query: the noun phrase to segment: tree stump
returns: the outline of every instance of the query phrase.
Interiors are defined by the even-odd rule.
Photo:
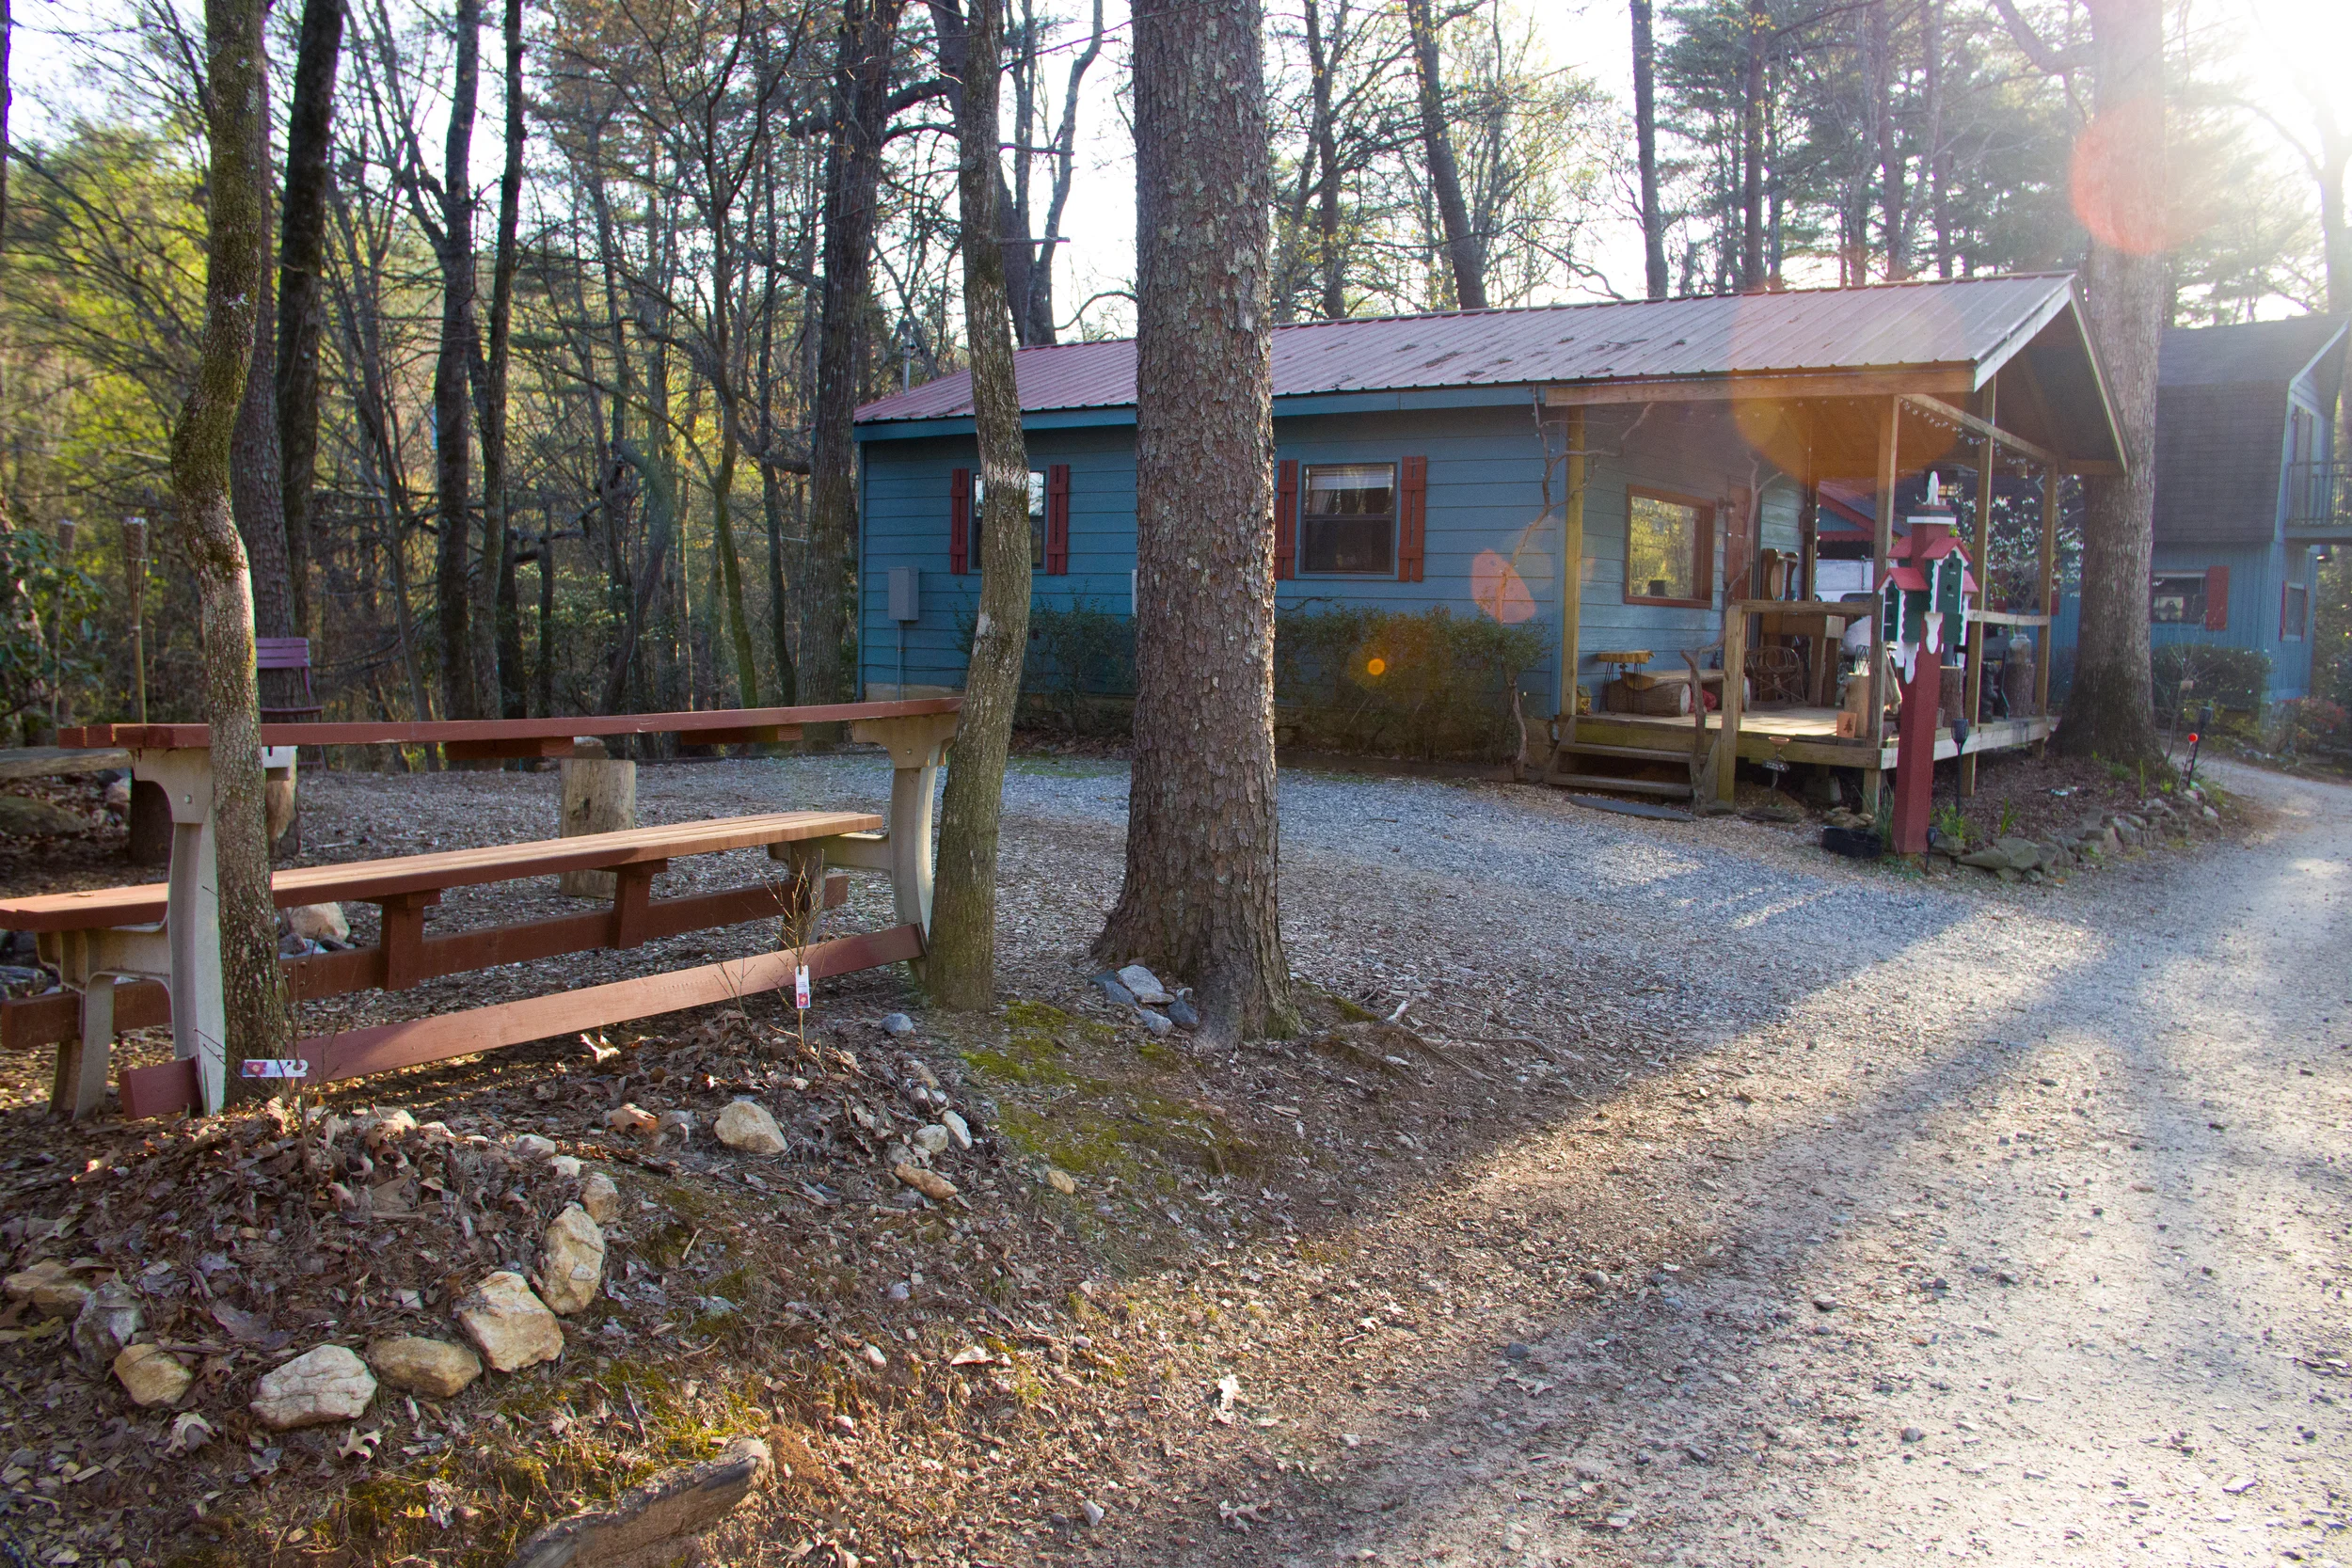
[[[575,756],[560,762],[561,837],[627,830],[634,826],[635,764],[631,761],[608,759],[600,743],[584,740],[578,744]],[[583,870],[562,873],[559,889],[564,895],[610,899],[615,895],[617,878],[612,871]]]

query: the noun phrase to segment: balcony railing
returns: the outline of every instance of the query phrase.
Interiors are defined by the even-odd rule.
[[[2289,529],[2352,527],[2352,462],[2337,461],[2288,464],[2286,522]]]

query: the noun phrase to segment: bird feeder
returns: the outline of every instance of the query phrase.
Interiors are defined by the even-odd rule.
[[[1882,589],[1882,632],[1901,681],[1901,709],[1899,721],[1892,847],[1899,853],[1924,853],[1932,809],[1932,779],[1942,688],[1943,652],[1960,646],[1977,590],[1965,550],[1955,533],[1956,515],[1941,500],[1937,477],[1930,475],[1925,507],[1906,518],[1906,533],[1890,544],[1889,572]]]

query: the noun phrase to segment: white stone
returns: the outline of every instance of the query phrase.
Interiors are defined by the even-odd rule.
[[[949,1110],[940,1113],[940,1122],[946,1129],[959,1149],[967,1150],[973,1147],[973,1138],[965,1120],[956,1112]]]
[[[720,1142],[731,1148],[755,1155],[774,1155],[784,1153],[789,1147],[772,1115],[755,1101],[738,1099],[721,1111],[714,1123],[714,1132]]]
[[[481,1359],[469,1349],[446,1341],[417,1336],[405,1336],[376,1342],[368,1349],[368,1359],[385,1384],[441,1400],[454,1397],[482,1374]]]
[[[945,1151],[953,1140],[951,1132],[944,1124],[929,1124],[917,1129],[913,1135],[914,1145],[925,1153],[934,1155]]]
[[[256,1395],[249,1406],[256,1418],[272,1430],[282,1431],[354,1418],[363,1414],[377,1389],[377,1382],[358,1355],[343,1346],[322,1345],[264,1374],[256,1385]]]
[[[293,934],[313,942],[332,941],[348,943],[350,936],[349,926],[340,904],[334,901],[288,908],[283,914]]]
[[[575,1156],[559,1154],[551,1157],[548,1162],[550,1169],[559,1177],[569,1180],[579,1180],[583,1168],[580,1160]]]
[[[598,1225],[609,1223],[619,1213],[620,1195],[616,1184],[610,1176],[601,1171],[592,1171],[582,1180],[580,1204]]]
[[[1118,981],[1132,993],[1137,1002],[1152,1006],[1165,1006],[1173,999],[1156,976],[1147,967],[1137,964],[1120,969],[1117,974]]]
[[[456,1319],[492,1369],[509,1372],[559,1357],[564,1348],[563,1330],[555,1316],[520,1275],[503,1269],[487,1275],[456,1307]]]
[[[550,1224],[544,1238],[539,1277],[535,1282],[540,1299],[554,1313],[567,1315],[586,1307],[596,1296],[604,1268],[606,1245],[601,1228],[580,1204],[568,1204]]]
[[[192,1385],[195,1375],[173,1356],[154,1344],[134,1344],[123,1349],[114,1359],[112,1371],[135,1404],[144,1407],[176,1402]]]
[[[412,1114],[405,1108],[394,1108],[388,1111],[381,1111],[372,1118],[363,1121],[363,1141],[372,1148],[380,1148],[416,1129],[418,1125]]]
[[[528,1159],[544,1161],[553,1158],[557,1153],[557,1146],[549,1139],[538,1134],[526,1133],[514,1138],[511,1148],[517,1156]]]
[[[904,1037],[915,1033],[915,1026],[910,1016],[902,1012],[894,1012],[884,1016],[879,1022],[884,1032],[896,1037]]]

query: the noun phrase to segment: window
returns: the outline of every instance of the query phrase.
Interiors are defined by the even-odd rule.
[[[2153,624],[2204,626],[2208,612],[2207,576],[2204,572],[2157,574],[2153,581],[2150,619]]]
[[[1625,598],[1627,603],[1655,603],[1704,607],[1712,603],[1711,569],[1713,506],[1692,499],[1655,491],[1629,488]]]
[[[1042,570],[1045,564],[1047,504],[1047,482],[1044,472],[1033,470],[1027,474],[1027,507],[1031,537],[1031,565],[1033,570]],[[979,570],[985,481],[976,470],[973,479],[973,498],[971,533],[971,561],[974,571]]]
[[[1394,569],[1396,495],[1394,466],[1388,464],[1307,466],[1299,528],[1299,571],[1321,574],[1387,574]]]
[[[2307,585],[2290,584],[2285,587],[2282,599],[2281,640],[2300,641],[2305,638],[2308,621],[2310,590]]]

